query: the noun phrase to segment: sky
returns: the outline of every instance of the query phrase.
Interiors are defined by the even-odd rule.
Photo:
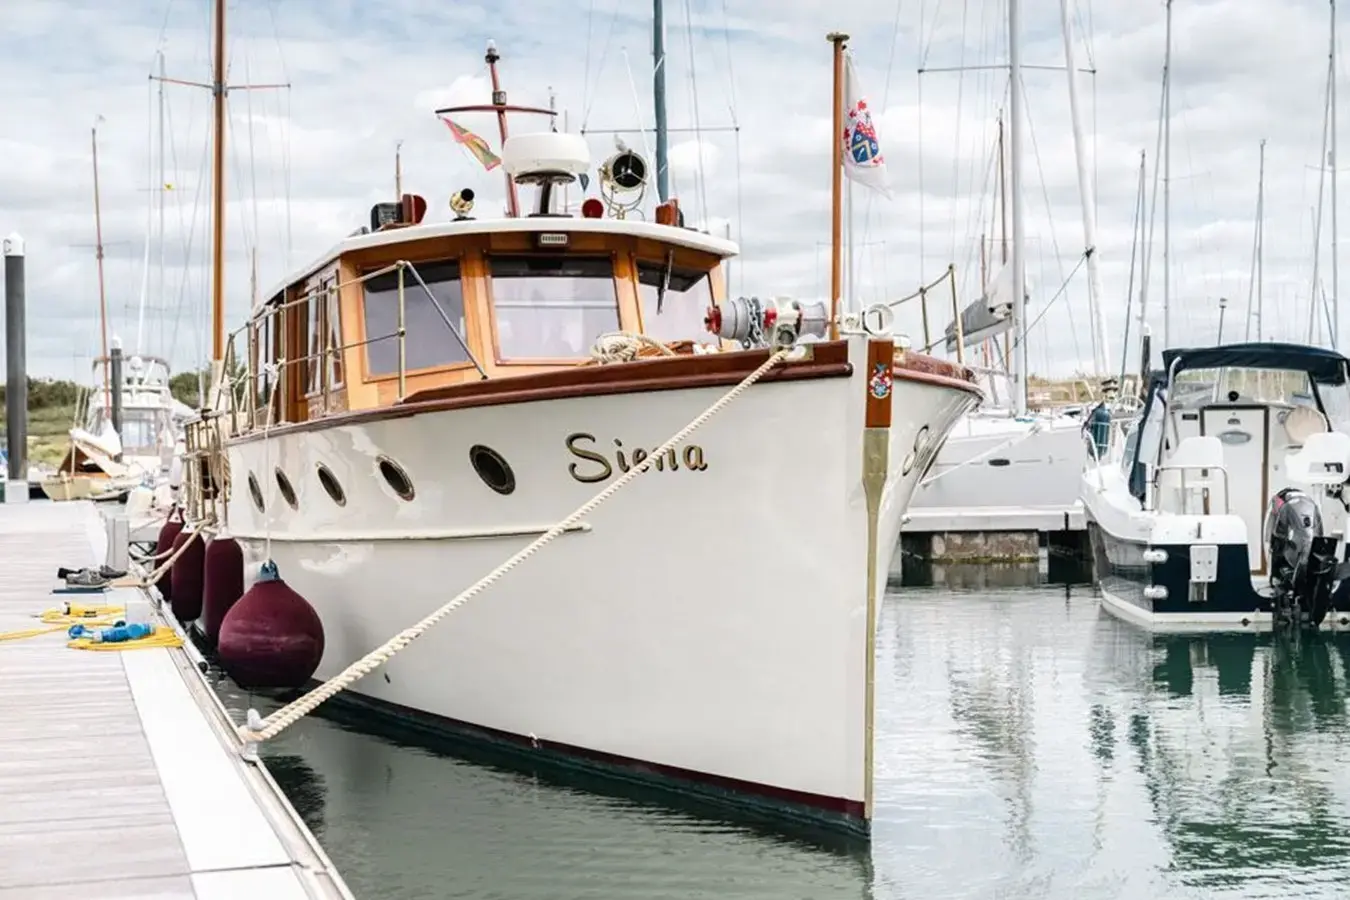
[[[829,289],[831,58],[826,32],[846,31],[888,166],[889,198],[855,187],[852,218],[856,296],[865,304],[899,300],[954,265],[962,304],[980,295],[982,242],[997,263],[999,222],[992,180],[999,118],[1008,101],[1007,0],[858,0],[839,8],[812,0],[665,0],[672,182],[689,222],[738,240],[743,254],[730,265],[734,294],[824,299]],[[501,173],[482,171],[433,113],[438,106],[489,101],[483,48],[493,39],[510,102],[546,106],[552,92],[567,130],[587,133],[596,166],[614,150],[614,128],[629,146],[647,153],[653,117],[650,4],[605,0],[506,0],[427,3],[422,0],[236,0],[228,3],[228,82],[261,87],[229,93],[226,266],[229,328],[238,327],[252,302],[252,270],[263,293],[369,220],[371,204],[394,199],[395,148],[401,144],[404,189],[427,197],[430,220],[449,219],[448,196],[465,186],[478,192],[478,216],[502,208]],[[96,128],[108,330],[130,349],[167,356],[176,370],[194,368],[207,357],[210,93],[177,82],[164,86],[164,179],[159,178],[157,53],[173,80],[210,81],[209,0],[0,0],[0,78],[7,87],[0,119],[0,234],[21,233],[27,245],[28,371],[36,376],[85,378],[101,345],[91,130]],[[1316,247],[1318,298],[1332,298],[1330,173],[1321,170],[1330,29],[1328,0],[1174,0],[1169,217],[1157,188],[1146,302],[1154,343],[1214,343],[1257,336],[1253,266],[1261,141],[1265,139],[1261,338],[1307,340]],[[1110,366],[1120,368],[1127,317],[1139,315],[1139,260],[1132,265],[1141,150],[1147,153],[1146,189],[1153,200],[1167,11],[1163,0],[1078,0],[1072,24],[1086,162],[1095,194],[1096,248]],[[1060,377],[1094,370],[1083,218],[1059,5],[1028,2],[1022,16],[1025,112],[1021,158],[1032,372]],[[951,318],[950,293],[934,292],[928,314],[935,337]],[[916,346],[924,343],[920,311],[910,302],[896,320]],[[1163,322],[1164,220],[1170,233],[1170,328]],[[492,117],[467,113],[458,122],[498,144]],[[1314,239],[1320,180],[1325,198],[1320,242]],[[520,117],[516,131],[543,129],[545,119]],[[1129,369],[1137,357],[1138,321],[1130,325]]]

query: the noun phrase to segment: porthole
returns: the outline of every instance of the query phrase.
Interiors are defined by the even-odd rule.
[[[298,500],[293,486],[284,472],[278,467],[275,471],[275,477],[278,489],[282,497],[289,506],[293,509],[298,509]]]
[[[385,481],[398,497],[406,501],[411,501],[416,494],[410,479],[405,470],[395,462],[387,457],[379,457],[378,468]]]
[[[252,501],[255,506],[260,513],[265,513],[265,504],[263,495],[258,482],[254,473],[250,472],[247,479],[249,491]]]
[[[321,463],[317,467],[317,476],[321,485],[336,505],[345,506],[346,502],[345,493],[333,472],[325,465]]]
[[[480,478],[489,488],[502,495],[510,495],[515,489],[516,483],[512,469],[505,459],[496,451],[487,446],[475,444],[469,450],[470,463]]]

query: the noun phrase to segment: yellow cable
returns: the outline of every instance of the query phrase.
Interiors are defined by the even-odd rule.
[[[66,631],[70,625],[81,624],[89,627],[102,626],[113,626],[125,613],[125,608],[121,606],[88,606],[68,603],[65,608],[56,608],[48,609],[37,618],[48,626],[0,633],[0,642],[20,640],[43,635]]]

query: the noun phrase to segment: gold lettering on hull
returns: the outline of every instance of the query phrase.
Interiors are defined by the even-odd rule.
[[[565,437],[565,445],[575,460],[568,465],[569,474],[577,481],[588,484],[602,482],[612,477],[617,469],[621,473],[628,473],[649,457],[649,451],[642,448],[627,448],[620,439],[615,438],[608,455],[600,450],[597,438],[590,433],[578,432]],[[671,448],[655,460],[646,471],[669,471],[703,471],[707,469],[703,448],[695,444],[687,444],[680,447]]]

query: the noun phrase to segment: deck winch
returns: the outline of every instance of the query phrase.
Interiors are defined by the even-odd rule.
[[[1278,627],[1318,628],[1332,607],[1344,608],[1350,584],[1337,560],[1337,537],[1325,535],[1322,512],[1314,497],[1296,488],[1284,488],[1271,499],[1266,518],[1263,537],[1269,561],[1273,624]]]
[[[703,321],[707,330],[721,338],[740,342],[746,348],[767,346],[777,349],[794,346],[800,338],[807,335],[823,339],[830,323],[826,304],[818,302],[803,302],[788,298],[765,299],[740,297],[709,309]]]

